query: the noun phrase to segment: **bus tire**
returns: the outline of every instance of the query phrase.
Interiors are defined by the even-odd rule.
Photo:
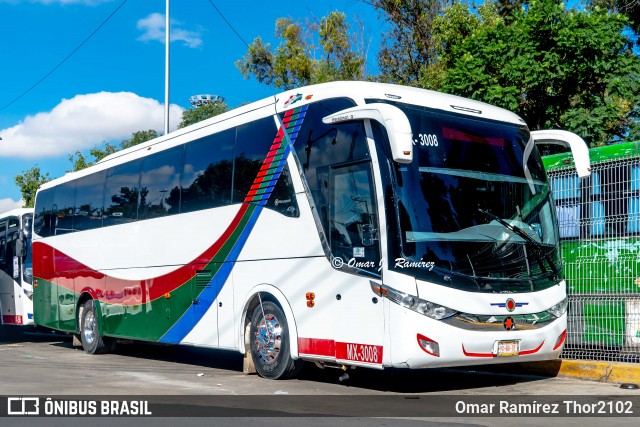
[[[102,336],[99,332],[99,328],[97,311],[95,307],[96,301],[94,300],[89,300],[84,303],[81,317],[80,340],[84,351],[90,354],[102,354],[107,353],[113,350],[115,341],[111,338]]]
[[[250,329],[250,352],[257,372],[261,377],[269,379],[284,379],[292,377],[298,374],[302,366],[302,360],[293,360],[290,353],[290,337],[287,320],[282,310],[274,303],[270,301],[263,301],[262,305],[258,305],[253,312]]]

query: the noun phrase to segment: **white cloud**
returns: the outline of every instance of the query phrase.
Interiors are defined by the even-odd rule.
[[[9,211],[13,209],[20,208],[23,206],[23,200],[15,201],[10,198],[6,198],[4,199],[0,199],[0,213],[3,213]]]
[[[148,42],[153,41],[165,42],[165,14],[153,13],[144,18],[140,19],[137,23],[137,28],[144,32],[137,40]],[[194,48],[201,46],[203,42],[202,41],[200,32],[196,31],[190,31],[178,26],[182,23],[171,20],[170,38],[171,42],[178,41],[183,41],[187,47]]]
[[[106,91],[92,94],[78,95],[71,99],[63,99],[53,110],[26,117],[23,121],[12,127],[0,130],[3,139],[0,143],[0,157],[14,157],[31,159],[58,156],[93,147],[107,141],[129,138],[133,132],[150,129],[162,130],[164,126],[164,107],[157,100],[142,97],[130,92],[111,93]],[[183,109],[173,103],[170,107],[170,128],[175,130],[181,117]]]

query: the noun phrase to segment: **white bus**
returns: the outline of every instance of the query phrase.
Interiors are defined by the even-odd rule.
[[[87,353],[107,352],[118,338],[231,349],[249,355],[260,376],[282,379],[296,374],[304,359],[331,366],[399,367],[418,368],[551,359],[559,355],[566,333],[566,295],[559,252],[556,214],[544,169],[535,145],[537,141],[568,144],[577,153],[580,172],[588,175],[588,153],[583,141],[569,132],[532,133],[518,116],[499,108],[450,95],[400,86],[362,82],[336,82],[295,89],[234,110],[107,157],[94,166],[44,184],[37,193],[34,224],[35,323],[79,335]]]
[[[0,324],[7,325],[33,325],[33,303],[31,238],[33,215],[33,209],[16,209],[0,214],[0,311],[1,315]]]

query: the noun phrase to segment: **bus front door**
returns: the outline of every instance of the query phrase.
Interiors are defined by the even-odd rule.
[[[371,290],[370,280],[380,276],[380,243],[378,239],[379,223],[370,161],[364,161],[333,167],[329,172],[329,214],[330,232],[329,241],[332,253],[332,264],[334,271],[335,300],[334,306],[335,356],[337,361],[352,365],[360,365],[373,367],[382,366],[382,360],[384,329],[383,304]]]

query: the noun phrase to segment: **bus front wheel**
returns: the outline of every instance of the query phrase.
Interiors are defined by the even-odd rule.
[[[271,379],[284,379],[292,377],[298,374],[302,366],[302,360],[292,360],[290,353],[290,338],[287,320],[282,310],[277,305],[270,301],[264,301],[255,308],[252,317],[250,331],[250,351],[256,370],[261,377]]]
[[[97,302],[94,300],[89,300],[84,304],[81,316],[81,323],[80,338],[84,351],[90,354],[98,354],[107,353],[113,349],[115,341],[111,338],[102,336],[99,331],[98,318],[96,306]]]

